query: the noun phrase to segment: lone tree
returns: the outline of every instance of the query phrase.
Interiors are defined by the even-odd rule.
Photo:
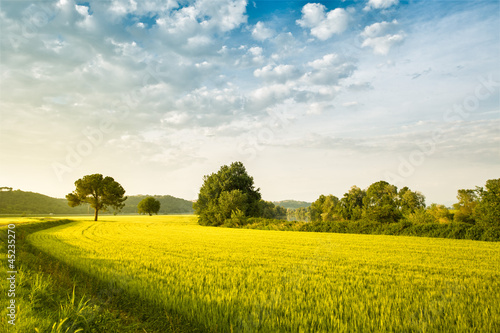
[[[107,207],[112,207],[118,210],[124,207],[124,202],[128,197],[124,197],[125,191],[122,186],[111,177],[105,177],[101,174],[94,174],[90,175],[87,175],[75,182],[76,190],[66,196],[69,206],[74,207],[82,204],[87,203],[95,210],[94,222],[98,220],[98,212],[101,210],[106,211]]]
[[[197,201],[193,206],[195,213],[199,215],[199,223],[202,225],[210,225],[217,226],[223,224],[233,216],[245,217],[250,216],[258,216],[259,212],[259,203],[261,196],[259,189],[255,189],[252,177],[248,175],[244,166],[241,162],[234,162],[229,166],[223,165],[217,173],[204,176],[204,182],[200,190]]]
[[[141,214],[148,214],[152,217],[152,214],[158,214],[158,212],[160,208],[160,202],[154,198],[152,197],[147,197],[139,202],[138,207],[138,213]]]

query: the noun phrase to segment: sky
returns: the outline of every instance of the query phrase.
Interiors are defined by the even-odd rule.
[[[488,179],[500,178],[500,1],[430,1],[374,0],[344,1],[150,0],[72,1],[1,1],[0,11],[0,185],[61,198],[74,190],[74,182],[86,174],[100,173],[112,177],[124,187],[127,194],[171,195],[190,200],[196,199],[204,176],[218,171],[220,167],[241,160],[265,200],[316,200],[320,194],[342,196],[354,185],[364,189],[380,180],[423,193],[427,203],[454,204],[458,189],[483,186]]]

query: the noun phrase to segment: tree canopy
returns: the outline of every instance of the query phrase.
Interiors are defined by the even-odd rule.
[[[161,205],[159,201],[152,197],[147,197],[139,202],[137,207],[138,209],[138,213],[141,214],[149,214],[150,216],[153,214],[158,214]]]
[[[211,225],[216,226],[224,224],[232,216],[259,216],[259,203],[261,196],[259,189],[254,189],[254,184],[253,177],[249,176],[244,166],[241,162],[235,162],[229,166],[223,165],[217,173],[204,176],[204,181],[199,193],[198,199],[193,206],[195,213],[199,215],[199,223],[203,225]]]
[[[384,181],[381,181],[371,184],[365,191],[354,185],[340,200],[336,197],[332,195],[322,195],[310,206],[309,210],[311,221],[316,222],[322,221],[327,222],[343,220],[359,220],[363,218],[369,220],[389,223],[399,221],[403,216],[407,216],[425,208],[425,198],[421,193],[412,191],[407,187],[402,188],[399,192],[396,186],[390,184]]]
[[[95,210],[94,220],[97,221],[98,217],[98,212],[101,210],[106,211],[108,207],[112,207],[117,210],[123,208],[124,204],[123,202],[128,198],[124,196],[125,192],[122,186],[111,177],[105,177],[101,174],[91,174],[75,181],[76,190],[66,196],[69,205],[72,207],[87,203]]]

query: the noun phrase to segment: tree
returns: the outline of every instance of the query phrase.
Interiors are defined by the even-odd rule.
[[[453,221],[453,213],[450,212],[448,208],[443,205],[439,205],[435,203],[434,202],[431,206],[426,209],[426,212],[432,216],[434,224],[435,223],[449,223]]]
[[[478,198],[476,190],[468,189],[459,189],[457,195],[458,203],[454,204],[453,207],[456,211],[453,219],[457,222],[462,222],[475,224],[475,220],[473,214],[475,208],[478,202]]]
[[[498,179],[492,179],[487,181],[484,189],[480,187],[477,190],[478,196],[478,200],[477,204],[474,208],[473,215],[477,223],[486,226],[500,226],[500,178]]]
[[[82,204],[87,203],[95,210],[94,221],[97,221],[98,217],[98,212],[101,210],[106,211],[107,207],[112,207],[118,210],[124,207],[124,203],[123,202],[128,198],[124,196],[125,192],[122,186],[111,177],[105,177],[101,174],[94,174],[90,175],[87,175],[75,182],[76,190],[66,196],[69,206],[74,207]]]
[[[138,213],[141,214],[149,214],[150,216],[153,214],[158,214],[158,212],[160,208],[160,202],[154,198],[152,197],[147,197],[139,202],[137,208],[138,206]]]
[[[365,191],[356,186],[352,186],[348,193],[345,193],[339,204],[340,204],[339,211],[342,218],[346,220],[358,220],[362,217],[363,199],[366,195]]]
[[[217,173],[204,176],[204,181],[199,193],[198,199],[193,206],[195,213],[199,215],[199,223],[203,225],[219,225],[224,224],[226,220],[230,218],[233,210],[239,209],[246,217],[259,215],[259,203],[261,196],[258,189],[254,188],[253,178],[247,174],[245,167],[241,162],[234,162],[229,166],[223,165]],[[238,213],[240,217],[243,214]]]
[[[383,222],[394,222],[400,220],[401,214],[398,209],[397,200],[397,187],[384,181],[380,181],[370,185],[366,192],[366,195],[363,200],[364,206],[364,217],[373,220]]]
[[[287,210],[283,207],[278,205],[278,206],[273,203],[268,201],[260,200],[259,203],[259,216],[264,218],[271,219],[286,219],[287,217]]]
[[[337,209],[339,201],[338,197],[331,195],[327,195],[329,196],[326,196],[322,206],[321,220],[324,222],[330,222],[336,220],[338,217]]]
[[[230,219],[234,213],[240,211],[237,215],[241,216],[247,210],[248,200],[247,194],[244,193],[240,190],[234,190],[230,191],[222,191],[218,201],[218,213],[216,216],[216,221],[213,225],[220,225],[224,224],[226,220]]]
[[[326,195],[320,195],[320,197],[310,205],[310,217],[312,222],[317,222],[322,220],[323,209],[323,205],[326,199]]]
[[[424,195],[419,192],[415,192],[411,191],[408,187],[404,187],[398,192],[399,204],[399,208],[401,212],[404,216],[408,216],[410,214],[414,213],[418,210],[425,209],[425,199]]]

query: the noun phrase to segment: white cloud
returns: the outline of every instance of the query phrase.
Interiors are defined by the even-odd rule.
[[[315,69],[319,70],[329,68],[340,63],[339,57],[337,54],[331,53],[333,54],[328,54],[319,59],[317,59],[311,62],[307,63],[307,65]]]
[[[302,9],[302,19],[295,21],[298,25],[304,28],[309,28],[311,34],[321,40],[326,40],[330,38],[335,34],[340,34],[346,30],[348,25],[349,16],[346,10],[342,8],[336,8],[326,13],[326,8],[324,5],[316,3],[307,3]]]
[[[316,3],[307,3],[302,9],[302,18],[299,20],[297,20],[297,24],[298,24],[302,27],[307,28],[311,28],[320,24],[325,18],[325,12],[326,8],[324,5]]]
[[[392,47],[395,45],[401,44],[405,38],[405,34],[397,34],[393,35],[388,35],[380,37],[372,38],[368,38],[362,43],[361,47],[372,47],[374,54],[387,55]]]
[[[264,62],[263,49],[260,47],[255,46],[248,49],[247,55],[251,57],[253,63],[256,64],[260,64]]]
[[[275,32],[272,29],[266,28],[264,23],[259,21],[254,27],[252,31],[252,37],[257,40],[262,41],[263,41],[270,38],[274,36]]]
[[[194,6],[197,10],[199,19],[209,16],[209,19],[200,23],[205,27],[210,27],[214,26],[222,32],[226,32],[234,29],[242,24],[247,22],[247,16],[245,15],[247,2],[246,0],[198,0]]]
[[[361,37],[365,38],[361,46],[364,47],[372,47],[374,54],[384,55],[388,54],[392,46],[402,43],[406,36],[404,32],[402,31],[395,33],[398,22],[396,19],[391,22],[384,21],[375,23],[366,27],[360,35]]]
[[[375,23],[371,25],[365,27],[365,28],[361,34],[362,37],[371,38],[380,36],[385,34],[392,28],[398,24],[397,20],[393,20],[392,22],[388,22],[384,21]]]
[[[89,13],[88,9],[90,9],[86,6],[80,5],[75,5],[75,8],[79,14],[83,16],[87,16]]]
[[[303,76],[302,81],[308,84],[321,85],[337,85],[340,79],[346,78],[350,76],[356,68],[353,62],[350,60],[343,59],[336,54],[332,53],[324,56],[323,57],[307,63],[307,66],[311,67],[313,70],[308,72]]]
[[[399,3],[399,0],[369,0],[367,6],[366,5],[365,9],[385,9],[390,7]]]
[[[184,125],[190,118],[191,117],[187,114],[182,112],[176,111],[175,111],[167,113],[161,120],[161,123],[167,125]]]
[[[342,104],[342,106],[347,107],[352,107],[357,106],[360,104],[356,101],[352,101],[350,102],[346,102]]]
[[[254,70],[254,76],[257,77],[262,78],[267,81],[277,81],[283,83],[288,80],[293,79],[299,76],[300,74],[299,70],[295,66],[291,65],[280,65],[276,66],[268,65],[262,68]]]

